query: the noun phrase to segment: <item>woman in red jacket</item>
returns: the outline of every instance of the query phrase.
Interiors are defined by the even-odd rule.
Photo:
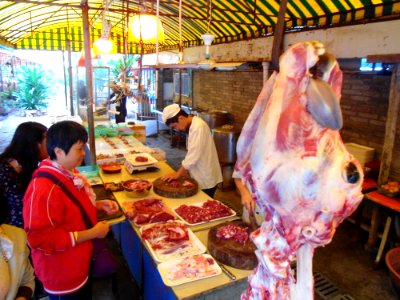
[[[29,245],[32,250],[32,256],[35,273],[42,283],[50,299],[91,299],[91,286],[88,282],[90,265],[92,256],[92,239],[105,237],[109,230],[109,224],[105,222],[97,222],[96,209],[102,209],[111,214],[117,211],[116,203],[109,200],[95,201],[95,194],[86,180],[76,169],[82,162],[85,155],[84,147],[88,138],[87,132],[83,126],[73,121],[63,121],[50,126],[47,135],[47,148],[50,158],[41,162],[38,169],[34,173],[24,198],[23,217]],[[60,185],[64,186],[79,202],[86,212],[94,226],[87,229],[80,210],[63,190]],[[42,176],[44,174],[49,174],[59,182],[54,181]]]

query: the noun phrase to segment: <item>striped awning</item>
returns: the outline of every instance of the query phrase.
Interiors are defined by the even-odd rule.
[[[184,48],[204,44],[200,36],[208,31],[216,37],[212,44],[227,43],[272,35],[276,26],[281,1],[258,0],[159,0],[159,15],[164,27],[165,39],[159,46],[160,51],[177,48],[181,40]],[[0,45],[16,49],[55,50],[66,50],[68,42],[72,51],[81,51],[83,47],[82,7],[81,0],[1,0],[0,5]],[[400,0],[288,0],[285,18],[285,32],[317,29],[396,19],[400,18]],[[130,17],[141,12],[156,14],[156,0],[88,0],[91,42],[101,37],[103,17],[112,24],[111,35],[117,53],[140,54],[141,46],[136,42],[130,41],[127,33]],[[155,52],[155,44],[146,44],[143,48],[144,53]],[[181,11],[181,26],[179,26],[179,15]]]

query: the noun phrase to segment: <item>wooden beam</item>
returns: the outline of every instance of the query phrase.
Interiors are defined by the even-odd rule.
[[[379,185],[387,182],[389,178],[391,164],[392,160],[394,144],[395,144],[396,130],[398,122],[398,118],[400,107],[400,64],[396,64],[393,69],[390,88],[389,101],[386,123],[385,135],[381,158],[381,164],[378,181]]]
[[[367,58],[367,62],[370,63],[376,62],[389,63],[400,63],[400,54],[385,54],[383,55],[368,55]]]
[[[14,48],[13,44],[10,43],[6,40],[1,37],[0,38],[0,48],[5,47],[3,48],[7,48],[7,50],[12,49],[14,50]]]
[[[273,70],[279,70],[279,58],[282,52],[283,46],[283,38],[285,27],[285,16],[287,8],[287,4],[288,0],[282,0],[280,6],[277,23],[276,24],[274,35],[272,48],[271,55],[271,63],[270,68]]]
[[[96,164],[96,151],[95,147],[94,124],[94,115],[93,113],[94,109],[93,88],[93,73],[91,51],[91,47],[90,34],[88,8],[87,2],[86,4],[82,5],[82,23],[84,35],[85,64],[86,72],[86,83],[88,99],[87,104],[87,118],[89,133],[89,142],[90,152],[91,164]]]

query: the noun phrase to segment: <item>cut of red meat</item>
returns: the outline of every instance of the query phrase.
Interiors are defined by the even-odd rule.
[[[149,224],[150,223],[164,222],[169,220],[173,220],[175,217],[168,213],[164,211],[163,211],[155,213],[151,216]]]
[[[171,187],[180,187],[181,185],[181,183],[175,180],[171,181],[167,184]]]
[[[135,159],[136,162],[147,162],[148,160],[148,158],[143,156],[136,156]]]
[[[228,225],[218,228],[216,235],[218,238],[227,239],[232,239],[238,243],[243,244],[247,241],[249,236],[247,232],[247,228],[240,227],[233,224],[228,224]]]
[[[183,227],[169,227],[168,230],[168,240],[171,241],[183,240],[187,240],[189,239],[187,231],[182,228]]]
[[[208,200],[201,205],[203,206],[187,205],[184,204],[175,209],[175,210],[184,220],[190,224],[194,224],[208,221],[213,220],[232,215],[232,210],[218,201],[212,200]]]
[[[150,216],[146,214],[136,214],[136,215],[132,220],[137,224],[141,224],[139,225],[146,224],[147,224],[150,219]]]
[[[161,199],[157,198],[146,198],[133,202],[125,202],[124,205],[126,212],[126,216],[131,220],[137,225],[142,225],[150,223],[164,222],[166,221],[176,219],[172,214],[168,213],[167,209]]]

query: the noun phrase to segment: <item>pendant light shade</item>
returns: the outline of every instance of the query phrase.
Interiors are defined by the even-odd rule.
[[[111,32],[111,23],[105,19],[104,13],[103,12],[102,32],[101,37],[94,42],[93,46],[95,53],[99,55],[104,54],[108,54],[112,52],[114,53],[117,52],[113,48],[113,44],[111,38],[110,40]]]
[[[214,39],[215,38],[214,35],[213,35],[209,33],[206,33],[201,36],[204,42],[204,44],[206,47],[206,49],[205,58],[208,59],[210,58],[209,49],[209,47]]]
[[[107,54],[112,52],[113,48],[113,44],[111,40],[109,39],[103,38],[97,39],[94,43],[95,52],[101,54]]]
[[[162,24],[160,20],[156,16],[148,14],[138,14],[133,17],[130,23],[130,35],[131,39],[135,42],[152,43],[156,43],[157,37],[158,32],[158,41],[163,43],[164,39],[164,32]]]

